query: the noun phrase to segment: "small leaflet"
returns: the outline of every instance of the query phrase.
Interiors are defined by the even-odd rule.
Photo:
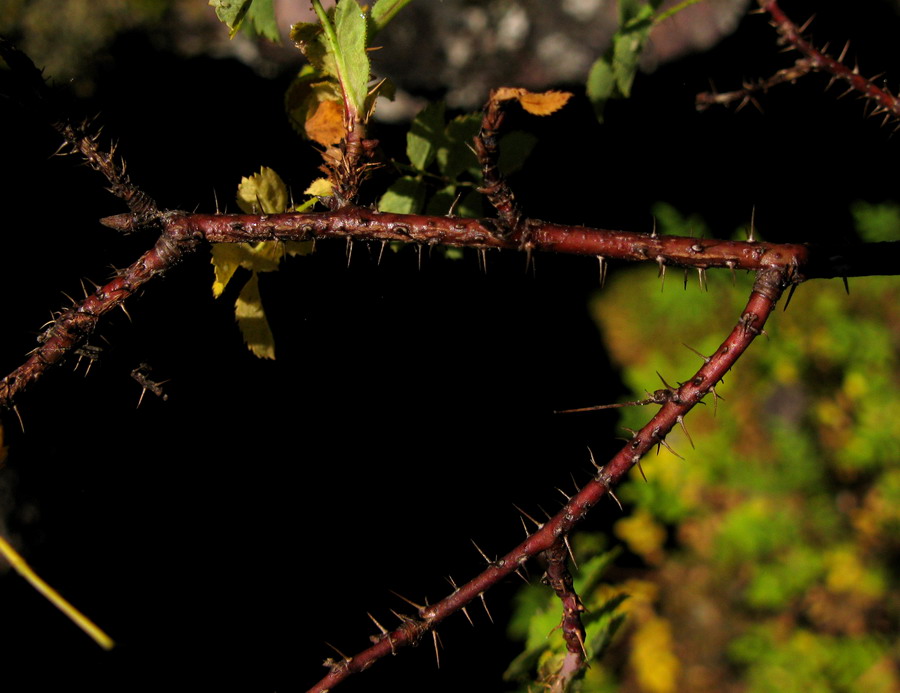
[[[267,167],[261,167],[260,172],[249,177],[243,177],[239,186],[237,196],[237,203],[241,210],[248,214],[276,214],[286,210],[288,203],[288,194],[287,187],[275,171]]]
[[[258,282],[258,274],[254,272],[250,279],[245,285],[235,303],[235,316],[248,349],[259,358],[270,359],[275,359],[274,338],[265,315],[260,296]]]
[[[370,11],[370,22],[371,33],[374,34],[384,28],[387,24],[402,8],[408,4],[411,0],[377,0]]]

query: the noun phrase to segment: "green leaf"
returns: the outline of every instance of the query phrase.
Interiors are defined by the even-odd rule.
[[[623,0],[619,4],[619,29],[613,36],[611,48],[593,64],[589,73],[586,90],[587,94],[593,105],[598,120],[602,122],[604,106],[609,99],[629,97],[642,52],[653,24],[654,5],[644,5],[637,0]]]
[[[378,202],[378,211],[405,214],[411,214],[420,212],[424,203],[425,193],[425,185],[421,180],[408,176],[404,176],[391,185]]]
[[[275,359],[274,338],[264,312],[259,291],[258,280],[258,275],[254,272],[250,279],[241,291],[239,296],[235,303],[235,316],[247,347],[259,358]]]
[[[209,5],[215,8],[217,18],[228,26],[230,30],[229,38],[233,38],[239,29],[244,18],[250,8],[253,0],[209,0]]]
[[[335,22],[334,27],[319,0],[313,0],[313,7],[320,20],[327,52],[334,60],[335,75],[341,87],[344,102],[352,113],[351,118],[356,119],[362,114],[366,95],[369,72],[369,64],[366,52],[366,18],[356,0],[341,0],[335,9],[334,16]]]
[[[476,157],[471,148],[471,142],[480,129],[482,117],[478,112],[457,117],[450,121],[446,128],[446,144],[439,148],[437,154],[437,161],[442,174],[448,178],[455,179],[465,171],[469,171],[476,177],[480,179],[480,168]]]
[[[253,32],[275,43],[281,43],[281,37],[278,29],[274,7],[273,0],[251,0],[251,4],[246,14],[247,23],[243,25],[246,30],[249,26]]]
[[[372,35],[382,30],[402,8],[406,6],[411,0],[377,0],[370,12],[370,27]]]
[[[521,131],[514,131],[503,136],[500,141],[499,167],[502,173],[507,176],[521,169],[537,142],[537,136]]]
[[[616,82],[610,59],[606,56],[602,56],[595,61],[589,72],[586,88],[586,93],[592,104],[598,121],[603,123],[603,112],[607,101],[613,98]]]
[[[444,125],[444,102],[433,102],[420,111],[413,121],[407,134],[407,156],[414,167],[424,171],[434,159],[438,148],[445,142]]]
[[[351,96],[351,102],[358,113],[364,113],[363,108],[368,90],[370,66],[366,48],[366,38],[367,24],[365,15],[356,0],[340,0],[335,11],[335,27],[337,38],[343,58],[344,71],[346,80],[342,77],[341,81]]]

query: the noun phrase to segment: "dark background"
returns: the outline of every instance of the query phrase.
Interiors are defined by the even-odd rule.
[[[333,655],[325,641],[352,655],[376,632],[365,612],[393,627],[390,610],[409,611],[388,589],[420,602],[447,594],[447,573],[462,583],[483,566],[470,538],[491,554],[507,552],[523,535],[513,502],[535,515],[558,508],[558,492],[586,478],[588,444],[600,459],[615,449],[614,414],[561,418],[552,410],[628,397],[609,365],[586,303],[598,286],[595,260],[540,256],[532,274],[519,254],[491,254],[485,275],[471,252],[458,262],[405,250],[376,263],[377,247],[356,246],[348,267],[344,244],[321,243],[315,256],[288,260],[282,272],[262,278],[263,299],[276,337],[277,361],[257,361],[244,348],[232,314],[233,294],[213,301],[208,253],[199,252],[128,305],[133,322],[117,311],[99,330],[103,356],[85,377],[85,363],[57,368],[17,401],[26,433],[11,414],[2,418],[9,454],[1,474],[6,529],[35,569],[117,640],[118,648],[105,654],[11,571],[0,577],[0,648],[8,690],[48,690],[63,685],[97,690],[183,689],[304,690],[325,672],[319,662]],[[771,92],[756,109],[694,111],[693,97],[713,80],[723,91],[787,65],[764,18],[754,15],[716,49],[639,76],[632,101],[612,104],[601,128],[580,96],[558,116],[541,120],[512,116],[511,127],[527,128],[541,138],[533,158],[513,184],[529,215],[561,222],[650,231],[652,203],[662,200],[703,216],[719,236],[748,224],[752,206],[766,240],[853,240],[849,203],[856,199],[880,201],[893,196],[898,141],[852,97],[837,102],[820,75]],[[263,80],[238,62],[160,54],[143,34],[127,34],[112,44],[93,98],[73,104],[73,119],[99,112],[107,134],[119,141],[133,177],[166,208],[213,210],[213,195],[230,202],[239,179],[266,164],[300,190],[313,175],[317,158],[287,125],[281,102],[291,74]],[[97,175],[72,158],[49,158],[59,144],[55,133],[15,104],[2,100],[4,171],[0,289],[5,297],[0,356],[4,373],[20,364],[48,315],[81,294],[81,277],[100,282],[153,244],[152,237],[120,237],[96,222],[123,209]],[[516,653],[503,631],[517,577],[488,597],[496,625],[474,608],[475,629],[458,615],[439,630],[445,647],[437,672],[429,641],[346,683],[346,690],[499,690],[501,673]],[[839,47],[848,38],[864,72],[896,75],[897,14],[876,1],[832,10],[818,2],[784,6],[798,21],[817,11],[814,36]],[[166,383],[167,403],[148,395],[136,410],[140,388],[128,375],[143,360]],[[377,132],[388,152],[402,156],[403,128],[383,126]],[[586,525],[606,528],[616,514],[603,506]]]

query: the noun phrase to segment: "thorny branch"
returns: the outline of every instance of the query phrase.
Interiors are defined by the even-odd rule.
[[[757,103],[754,96],[782,83],[791,83],[812,72],[822,72],[832,75],[828,86],[839,80],[849,85],[843,95],[854,92],[874,105],[871,116],[884,115],[884,123],[900,117],[900,100],[885,87],[875,85],[875,78],[866,78],[860,74],[858,67],[851,68],[843,63],[850,43],[845,45],[837,59],[829,56],[824,49],[817,48],[803,36],[809,22],[798,28],[783,11],[776,0],[758,0],[762,10],[770,15],[772,25],[779,34],[779,42],[790,49],[801,53],[802,57],[796,60],[793,66],[781,70],[768,78],[744,83],[742,89],[726,93],[706,92],[696,95],[697,109],[702,110],[714,104],[727,105],[739,100],[738,110],[748,103]]]
[[[126,232],[151,228],[162,230],[154,246],[95,292],[58,315],[39,337],[39,344],[25,363],[0,381],[0,408],[14,408],[14,398],[88,339],[104,315],[120,305],[154,277],[165,272],[204,244],[339,238],[367,242],[401,241],[415,244],[567,253],[599,258],[602,273],[606,260],[636,261],[696,270],[702,279],[709,268],[755,271],[756,280],[747,304],[730,335],[691,378],[676,388],[667,385],[640,404],[658,404],[659,410],[605,466],[596,465],[592,480],[512,551],[488,564],[483,572],[435,604],[418,607],[415,616],[399,615],[401,624],[391,631],[380,625],[370,647],[353,656],[325,662],[330,672],[310,690],[324,692],[402,646],[417,643],[447,618],[477,599],[483,600],[486,591],[541,553],[547,561],[546,580],[563,602],[562,631],[568,647],[563,666],[551,686],[560,691],[584,669],[586,657],[580,602],[567,567],[568,535],[605,494],[617,501],[612,489],[651,448],[664,445],[673,426],[684,426],[684,416],[710,393],[716,398],[715,386],[760,333],[784,290],[809,279],[900,273],[900,243],[825,246],[728,241],[558,225],[525,217],[497,167],[496,135],[503,118],[500,105],[492,100],[486,108],[482,128],[475,142],[484,175],[483,191],[498,211],[498,219],[470,219],[381,213],[350,204],[361,178],[355,175],[364,169],[361,132],[343,158],[347,169],[336,170],[339,208],[324,213],[265,215],[212,215],[165,212],[129,181],[123,164],[115,162],[114,151],[102,152],[86,126],[75,128],[56,118],[50,118],[70,146],[108,179],[111,192],[123,200],[131,212],[103,219],[104,225]],[[760,0],[783,40],[805,55],[794,67],[757,86],[745,85],[741,98],[780,81],[787,81],[813,70],[825,70],[878,103],[880,108],[897,115],[896,98],[808,44],[773,0]],[[0,54],[12,68],[26,73],[45,104],[43,81],[31,62],[7,42],[0,40]],[[159,385],[140,372],[142,386],[155,392]],[[710,102],[729,102],[721,94]]]
[[[604,466],[595,465],[595,476],[553,516],[514,549],[495,561],[491,561],[483,572],[435,604],[418,609],[417,617],[403,616],[401,625],[394,630],[373,637],[374,645],[353,656],[326,662],[331,671],[310,689],[310,693],[325,693],[352,674],[364,671],[376,661],[402,646],[416,644],[426,634],[432,631],[446,618],[477,599],[481,599],[488,589],[513,573],[530,559],[541,553],[558,551],[561,542],[606,494],[616,499],[611,490],[643,456],[655,446],[665,444],[665,438],[674,426],[682,423],[684,416],[710,392],[715,396],[715,386],[761,332],[779,297],[791,280],[785,269],[764,269],[759,271],[749,300],[730,335],[689,380],[669,392],[668,399],[646,425]],[[575,594],[562,585],[565,607],[575,609]],[[578,628],[572,625],[569,632],[575,634]]]

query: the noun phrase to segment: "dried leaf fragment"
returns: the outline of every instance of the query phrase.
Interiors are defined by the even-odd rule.
[[[524,109],[529,113],[540,116],[549,115],[564,107],[572,96],[571,92],[565,92],[554,90],[538,93],[531,92],[523,88],[504,87],[494,91],[493,98],[497,102],[516,99]]]

